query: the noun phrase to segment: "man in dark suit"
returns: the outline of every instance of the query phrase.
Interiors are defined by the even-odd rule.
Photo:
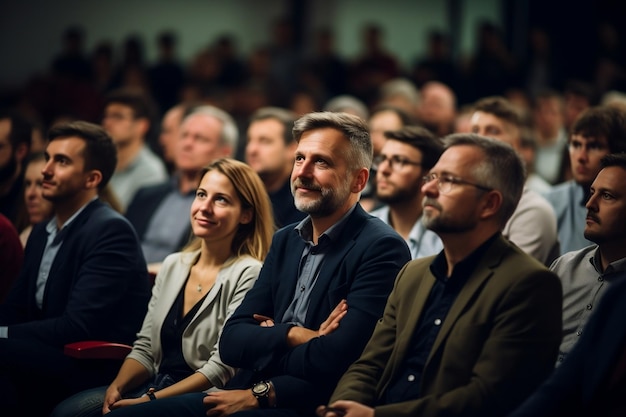
[[[75,122],[51,128],[46,154],[46,164],[43,169],[43,196],[54,203],[55,215],[51,221],[35,225],[27,243],[22,271],[6,300],[0,307],[0,395],[3,400],[3,413],[14,405],[20,414],[47,415],[51,406],[73,392],[108,381],[111,375],[96,368],[85,369],[83,365],[65,356],[63,350],[64,344],[89,339],[102,339],[117,342],[132,343],[144,317],[150,295],[148,275],[138,239],[130,223],[109,206],[98,199],[98,192],[105,187],[115,168],[116,150],[110,137],[99,126],[84,122]]]
[[[341,415],[352,416],[501,416],[519,404],[548,376],[554,365],[560,339],[561,313],[561,289],[558,277],[537,261],[503,238],[501,231],[515,209],[524,185],[523,163],[509,145],[474,134],[456,134],[445,138],[446,150],[424,180],[423,219],[427,227],[441,237],[444,248],[438,255],[411,261],[399,274],[383,315],[362,355],[341,378],[329,402],[330,410],[323,406],[318,408],[318,415],[328,417]]]
[[[161,399],[113,411],[112,416],[197,416],[214,415],[257,416],[296,416],[313,414],[316,405],[327,400],[336,382],[351,363],[359,356],[380,316],[398,270],[411,259],[408,247],[402,238],[380,220],[367,214],[357,202],[366,184],[372,159],[372,147],[366,123],[358,117],[344,113],[321,112],[307,114],[296,121],[293,131],[298,145],[290,181],[296,207],[309,214],[302,222],[284,227],[276,233],[258,280],[225,326],[220,340],[220,353],[224,362],[240,369],[223,391]]]

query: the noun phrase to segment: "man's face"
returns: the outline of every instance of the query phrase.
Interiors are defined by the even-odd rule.
[[[512,124],[499,118],[493,114],[480,111],[473,112],[470,122],[471,126],[471,132],[484,136],[490,137],[510,145],[519,153],[521,150],[521,138],[519,129]]]
[[[409,202],[421,196],[421,179],[423,172],[421,165],[422,159],[422,152],[418,149],[410,145],[403,142],[391,139],[387,139],[381,151],[380,156],[386,160],[379,164],[376,174],[376,194],[379,200],[385,203],[390,204],[405,202]],[[390,161],[394,161],[392,167]]]
[[[274,175],[284,172],[287,165],[291,166],[293,162],[293,156],[294,148],[286,145],[284,139],[284,125],[276,119],[269,118],[267,119],[253,121],[248,128],[247,135],[247,143],[245,151],[245,158],[247,163],[262,177],[268,175]]]
[[[221,143],[222,122],[214,117],[201,114],[194,114],[187,117],[183,122],[177,144],[175,160],[177,168],[182,171],[192,172],[200,170],[211,162],[221,157],[227,156],[227,149]]]
[[[577,183],[587,187],[592,183],[600,170],[600,162],[602,158],[610,152],[607,140],[603,137],[598,138],[586,137],[579,135],[572,135],[569,144],[569,152],[573,178]]]
[[[535,109],[533,112],[533,116],[535,125],[540,132],[543,132],[547,135],[556,135],[561,127],[563,127],[563,122],[564,114],[560,100],[555,97],[546,97],[539,100]]]
[[[17,167],[17,159],[12,145],[9,139],[11,128],[11,123],[10,119],[2,119],[0,122],[0,183],[9,180],[15,174]]]
[[[102,122],[103,127],[111,137],[116,146],[122,146],[127,145],[134,139],[142,136],[139,119],[136,119],[132,108],[123,104],[116,103],[112,103],[106,106],[103,117]]]
[[[42,187],[42,193],[43,197],[54,202],[71,200],[83,190],[85,189],[87,180],[89,173],[85,172],[85,162],[84,158],[85,142],[81,138],[73,137],[55,139],[48,144],[45,154],[46,158],[46,163],[42,171],[43,176]]]
[[[442,194],[438,188],[437,181],[434,180],[423,184],[422,189],[424,196],[422,204],[423,208],[422,220],[425,226],[439,235],[461,233],[472,230],[478,226],[480,218],[479,203],[484,192],[468,184],[454,184],[448,193]],[[472,174],[474,168],[485,158],[481,151],[473,146],[462,145],[448,148],[442,155],[430,172],[436,174],[440,177],[448,175],[466,181],[478,183]]]
[[[163,150],[163,156],[166,161],[174,161],[175,149],[180,133],[180,126],[182,121],[183,113],[182,107],[175,107],[166,112],[162,120],[160,136],[159,137],[159,142]]]
[[[291,177],[291,186],[296,208],[301,211],[309,214],[313,217],[326,217],[350,206],[349,198],[355,182],[355,175],[348,167],[346,156],[349,150],[349,143],[342,133],[332,128],[321,128],[306,132],[302,135],[295,153],[295,161]]]
[[[587,210],[586,225],[584,231],[585,238],[598,244],[614,242],[623,242],[626,238],[626,196],[626,170],[620,167],[612,166],[601,170],[591,186],[591,195],[586,205]]]
[[[419,112],[421,120],[428,124],[435,125],[439,125],[453,122],[455,115],[455,108],[454,99],[450,92],[445,87],[437,85],[430,85],[422,89],[422,99]]]
[[[385,110],[376,113],[369,118],[369,127],[373,150],[374,155],[378,155],[380,152],[384,144],[386,139],[384,135],[385,131],[399,130],[403,127],[403,123],[401,119],[394,111],[389,110]]]

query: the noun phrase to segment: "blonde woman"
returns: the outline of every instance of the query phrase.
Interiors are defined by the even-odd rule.
[[[169,255],[165,260],[156,278],[147,314],[132,350],[123,363],[116,377],[109,386],[84,391],[69,398],[57,406],[52,416],[98,416],[117,408],[176,395],[222,387],[234,373],[234,369],[222,363],[218,349],[218,340],[223,324],[241,302],[245,294],[252,286],[257,277],[270,245],[274,227],[270,200],[259,177],[248,165],[233,159],[227,158],[217,160],[207,167],[201,178],[191,209],[191,224],[195,239],[183,251]]]

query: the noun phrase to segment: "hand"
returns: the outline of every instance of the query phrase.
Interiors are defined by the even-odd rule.
[[[109,386],[106,391],[103,403],[102,414],[107,414],[114,409],[113,405],[117,402],[122,399],[121,393],[117,388],[113,386]]]
[[[210,392],[203,398],[203,403],[208,409],[206,415],[212,417],[229,415],[239,411],[258,408],[258,402],[250,390],[222,390],[224,391]]]
[[[339,400],[332,403],[329,407],[323,406],[319,406],[316,411],[316,414],[320,417],[374,417],[374,409],[354,401]]]
[[[114,410],[123,407],[142,403],[150,401],[149,397],[145,396],[141,396],[136,398],[121,399],[110,405],[110,410]]]
[[[259,323],[261,327],[272,327],[274,326],[274,322],[272,318],[263,315],[257,314],[253,314],[253,318]]]
[[[321,336],[328,335],[335,331],[339,326],[339,323],[347,313],[347,305],[346,300],[341,300],[326,320],[322,323],[317,331],[295,326],[290,328],[287,334],[287,342],[288,346],[293,347],[306,343],[312,339]]]
[[[331,333],[339,327],[339,323],[343,317],[347,314],[347,308],[348,308],[346,300],[342,299],[329,316],[320,326],[319,331],[318,330],[319,335],[326,335]]]

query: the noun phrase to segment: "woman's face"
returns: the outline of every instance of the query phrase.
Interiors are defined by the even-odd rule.
[[[213,170],[204,175],[196,192],[196,196],[191,207],[191,223],[194,234],[207,242],[212,241],[231,241],[240,225],[248,223],[252,220],[252,209],[243,209],[241,202],[233,185],[228,178],[217,170]]]
[[[29,220],[31,224],[35,224],[50,218],[53,213],[53,206],[51,202],[43,197],[42,192],[42,178],[43,180],[42,170],[45,164],[45,160],[37,160],[29,163],[26,169],[24,185],[25,185],[24,195],[27,212],[29,216]]]

